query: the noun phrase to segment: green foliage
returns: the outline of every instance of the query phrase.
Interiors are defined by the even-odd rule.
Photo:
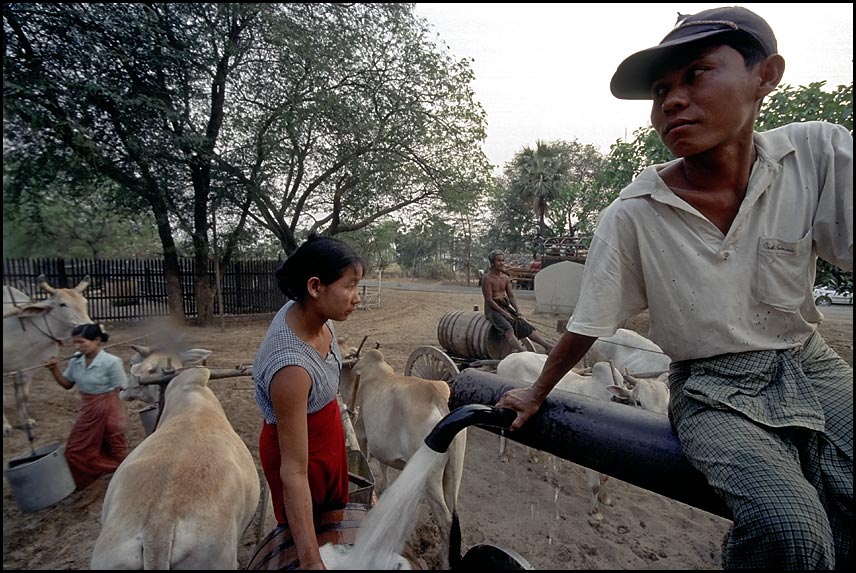
[[[506,165],[506,175],[510,183],[510,194],[519,196],[523,203],[530,203],[538,219],[539,236],[546,236],[546,227],[545,220],[550,202],[559,195],[562,189],[568,185],[568,173],[570,166],[568,159],[559,147],[538,140],[534,149],[526,146],[514,156],[510,165]]]
[[[197,256],[207,256],[212,204],[217,204],[217,227],[224,255],[265,247],[258,237],[241,239],[248,223],[269,230],[286,253],[296,248],[302,234],[315,230],[333,235],[363,228],[416,205],[434,209],[469,201],[473,193],[485,187],[490,168],[480,148],[485,136],[485,117],[471,87],[473,74],[469,60],[458,60],[430,39],[426,22],[416,17],[411,4],[294,4],[116,3],[112,4],[4,4],[4,136],[12,147],[40,157],[72,156],[81,166],[115,183],[129,204],[153,214],[166,254],[188,244]]]
[[[488,203],[493,214],[493,221],[486,231],[484,255],[494,248],[501,248],[510,252],[536,252],[542,239],[554,236],[574,234],[579,227],[579,220],[585,217],[587,205],[598,176],[603,172],[605,157],[593,146],[574,141],[557,140],[549,142],[538,141],[535,150],[525,146],[505,167],[504,175],[494,182]]]
[[[36,156],[21,152],[29,147],[6,150],[4,154],[4,209],[3,216],[4,236],[3,257],[65,257],[94,258],[102,257],[119,258],[149,255],[160,252],[160,244],[151,215],[137,212],[125,199],[115,184],[82,166],[71,157]]]
[[[396,261],[395,243],[400,225],[397,221],[384,221],[358,230],[342,234],[338,237],[346,241],[354,247],[367,264],[366,275],[373,271],[383,271]]]
[[[853,135],[853,85],[839,85],[833,92],[824,91],[825,80],[796,88],[790,85],[783,85],[763,103],[756,125],[759,131],[764,131],[785,125],[793,122],[824,121],[845,126]]]
[[[453,270],[445,262],[438,260],[434,260],[420,266],[414,275],[418,278],[423,278],[433,280],[453,280],[456,278]]]
[[[452,273],[451,252],[453,254],[456,234],[455,228],[447,223],[443,215],[434,213],[429,215],[423,219],[411,223],[399,231],[395,242],[397,261],[407,272],[410,276],[431,278],[435,274]],[[442,273],[439,269],[445,269]]]
[[[501,177],[495,180],[489,191],[486,206],[490,214],[490,222],[481,240],[482,245],[479,249],[480,258],[484,259],[490,251],[496,248],[501,248],[511,252],[519,252],[530,250],[532,241],[539,233],[537,219],[533,216],[530,203],[526,203],[522,195],[510,192],[510,185],[507,178]]]
[[[223,155],[235,176],[253,196],[253,219],[277,235],[288,253],[295,246],[293,238],[299,228],[335,235],[369,227],[395,213],[458,203],[479,187],[467,183],[485,182],[489,167],[480,147],[485,135],[485,113],[473,99],[473,74],[468,60],[457,60],[430,40],[426,23],[414,16],[411,4],[277,4],[266,17],[267,26],[259,37],[254,58],[240,71],[243,96],[232,101],[227,113],[241,129]]]

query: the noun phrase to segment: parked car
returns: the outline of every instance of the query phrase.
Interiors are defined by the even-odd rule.
[[[853,304],[853,296],[852,289],[837,289],[829,287],[819,286],[813,289],[815,304],[818,306],[829,306],[833,304]]]

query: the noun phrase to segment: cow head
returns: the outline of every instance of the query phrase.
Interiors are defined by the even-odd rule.
[[[127,387],[120,391],[120,398],[124,400],[138,400],[155,404],[159,402],[159,384],[141,384],[141,377],[165,377],[179,369],[193,366],[204,365],[207,358],[211,355],[212,351],[196,348],[180,351],[173,351],[160,348],[135,345],[131,345],[135,352],[130,361],[130,375]]]
[[[616,396],[615,400],[653,412],[666,415],[668,412],[669,394],[669,387],[662,381],[662,377],[653,379],[645,378],[637,378],[625,373],[624,378],[629,387],[609,386],[609,390]]]
[[[352,403],[355,399],[355,394],[359,386],[359,382],[362,370],[365,364],[367,354],[361,356],[362,349],[368,337],[366,334],[357,348],[351,347],[343,354],[342,372],[341,372],[339,392],[344,402],[351,408],[354,407]],[[382,355],[379,351],[380,344],[377,342],[375,350],[368,352],[376,352],[383,359]],[[338,342],[341,348],[345,344],[345,339],[339,339]]]
[[[41,316],[52,323],[52,329],[56,335],[68,339],[73,328],[83,324],[88,324],[93,322],[88,313],[88,301],[82,294],[89,284],[90,280],[89,274],[75,287],[71,289],[55,288],[48,284],[44,275],[40,275],[37,282],[41,289],[52,295],[47,299],[39,302],[24,304],[18,313],[19,318],[37,317]]]

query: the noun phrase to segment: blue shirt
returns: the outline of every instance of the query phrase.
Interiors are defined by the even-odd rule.
[[[320,356],[317,350],[296,335],[286,323],[285,319],[287,311],[295,302],[291,301],[283,306],[274,318],[254,360],[253,367],[253,377],[255,388],[255,399],[266,421],[271,424],[276,424],[276,418],[269,392],[270,384],[276,372],[287,366],[300,366],[310,375],[311,385],[307,407],[307,414],[317,412],[335,398],[338,391],[342,359],[332,322],[328,320],[326,324],[332,335],[332,340],[330,350],[325,357]]]
[[[127,385],[127,379],[122,360],[118,357],[102,350],[96,355],[87,367],[86,362],[86,356],[78,352],[70,360],[68,365],[63,374],[66,379],[76,385],[80,392],[95,395],[109,392]]]

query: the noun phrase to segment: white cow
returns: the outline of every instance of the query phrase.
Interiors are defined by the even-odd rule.
[[[380,462],[381,484],[379,489],[388,485],[387,466],[402,471],[413,454],[424,444],[424,440],[439,421],[449,413],[450,388],[446,382],[397,375],[378,349],[363,351],[355,365],[343,369],[340,392],[344,402],[357,413],[354,428],[360,447],[368,459],[375,458]],[[426,498],[438,522],[442,541],[441,552],[444,569],[449,567],[449,542],[453,516],[457,513],[456,506],[462,476],[466,443],[466,430],[462,430],[454,438],[448,450],[449,457],[442,472],[428,478],[426,485]]]
[[[47,284],[44,275],[40,275],[37,282],[40,287],[52,296],[43,301],[34,302],[22,291],[3,285],[3,363],[4,381],[8,379],[7,373],[21,371],[20,383],[15,382],[15,395],[21,426],[35,425],[35,421],[27,413],[26,405],[29,394],[29,384],[34,371],[27,369],[46,363],[52,356],[58,356],[60,347],[71,340],[71,330],[76,326],[93,322],[87,311],[87,300],[82,294],[89,284],[90,280],[88,275],[73,289],[54,288]],[[4,435],[10,435],[13,430],[4,413],[3,426]]]
[[[599,362],[610,362],[623,373],[627,372],[632,375],[668,372],[672,359],[656,344],[649,339],[631,330],[619,328],[614,335],[597,339],[592,346],[579,362],[578,367],[590,367]]]
[[[560,379],[555,388],[585,395],[607,401],[611,400],[613,396],[625,396],[619,391],[628,391],[623,385],[623,376],[615,369],[609,370],[609,364],[604,362],[583,370],[571,370]],[[533,383],[540,374],[547,359],[547,355],[530,352],[519,352],[508,355],[497,364],[496,374],[501,377],[522,382]],[[506,454],[507,440],[504,436],[500,436],[500,457],[503,462],[507,462],[508,458]],[[533,462],[538,462],[537,450],[528,448],[529,459]]]
[[[252,455],[243,441],[232,428],[217,397],[208,387],[210,372],[201,366],[181,371],[167,386],[163,411],[157,430],[140,443],[122,463],[113,475],[105,496],[101,515],[102,529],[93,549],[91,569],[237,569],[237,554],[240,538],[254,516],[260,496],[260,482]]]
[[[668,386],[658,379],[639,379],[629,375],[622,376],[617,368],[605,362],[598,362],[592,366],[590,375],[572,370],[565,375],[554,388],[608,401],[613,399],[665,415],[667,411],[669,395]],[[509,379],[532,383],[540,374],[546,361],[547,356],[530,352],[512,353],[497,364],[497,375]],[[591,469],[585,468],[590,495],[589,519],[593,524],[604,520],[599,508],[601,502],[609,507],[613,504],[605,485],[609,477]],[[505,437],[500,437],[501,457],[505,449]],[[633,389],[626,387],[625,382],[633,384]]]

